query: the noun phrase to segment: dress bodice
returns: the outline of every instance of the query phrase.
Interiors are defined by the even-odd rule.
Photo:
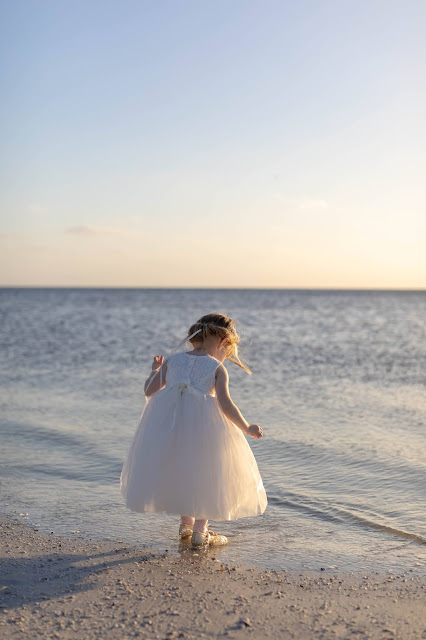
[[[202,356],[190,355],[185,352],[175,354],[168,359],[167,363],[166,386],[169,387],[179,383],[184,383],[193,387],[203,394],[208,394],[212,395],[215,387],[215,374],[217,367],[221,364],[219,360],[210,355]]]

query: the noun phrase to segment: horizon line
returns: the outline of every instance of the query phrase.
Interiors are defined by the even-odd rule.
[[[4,285],[0,284],[0,289],[39,289],[100,290],[193,290],[220,290],[285,291],[374,291],[413,292],[426,292],[426,288],[404,287],[406,288],[388,287],[299,287],[295,286],[285,287],[268,287],[232,286],[151,286],[100,285]]]

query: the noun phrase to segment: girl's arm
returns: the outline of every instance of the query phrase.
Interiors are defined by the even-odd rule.
[[[231,398],[228,385],[229,377],[227,370],[222,363],[217,369],[216,380],[216,395],[223,412],[231,421],[247,435],[253,436],[257,439],[263,436],[263,432],[262,428],[255,424],[249,424],[245,419],[240,411]]]
[[[155,356],[152,365],[152,372],[148,379],[145,382],[144,388],[145,396],[149,397],[158,391],[165,386],[166,382],[167,362],[165,364],[163,356]],[[160,371],[162,367],[162,384],[160,388]]]

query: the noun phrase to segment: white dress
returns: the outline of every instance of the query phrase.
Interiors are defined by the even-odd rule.
[[[267,497],[255,458],[243,432],[225,416],[215,395],[215,373],[220,361],[209,355],[200,356],[182,352],[170,357],[167,362],[166,386],[148,398],[142,413],[138,427],[123,467],[120,480],[121,492],[129,509],[139,512],[163,512],[221,521],[263,514],[267,505]]]

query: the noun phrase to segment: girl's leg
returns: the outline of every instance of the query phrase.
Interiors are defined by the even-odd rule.
[[[190,526],[193,527],[195,519],[194,517],[188,516],[181,516],[181,524],[185,524]]]
[[[207,528],[208,520],[206,519],[195,519],[194,527],[193,530],[196,531],[203,533],[207,532]]]

